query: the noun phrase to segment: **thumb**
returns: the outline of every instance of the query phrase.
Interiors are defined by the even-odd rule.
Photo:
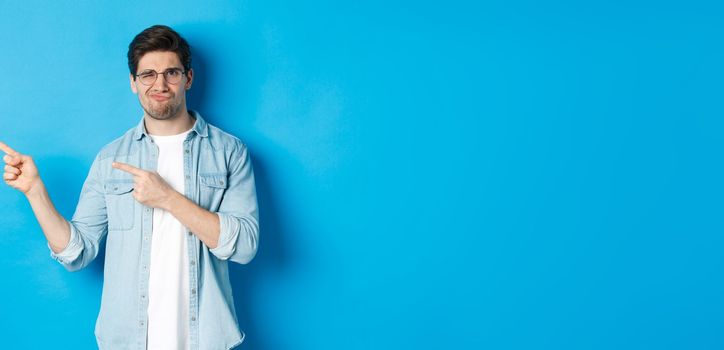
[[[25,155],[20,155],[20,161],[21,163],[25,163],[34,164],[34,162],[31,156]]]

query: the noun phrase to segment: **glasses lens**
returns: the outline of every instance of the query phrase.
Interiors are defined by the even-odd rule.
[[[164,76],[167,82],[171,84],[176,84],[180,82],[182,75],[182,74],[181,70],[177,69],[170,69],[164,72]]]
[[[139,78],[142,84],[147,85],[151,85],[155,82],[156,78],[157,75],[155,71],[150,71],[152,72],[146,72],[139,74]]]

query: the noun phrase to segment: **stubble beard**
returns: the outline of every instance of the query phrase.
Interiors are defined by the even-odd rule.
[[[154,108],[154,101],[149,98],[148,101],[148,106],[142,104],[142,106],[147,115],[156,120],[168,120],[173,118],[178,115],[178,114],[181,109],[181,103],[177,104],[171,103],[175,100],[172,98],[166,102]]]

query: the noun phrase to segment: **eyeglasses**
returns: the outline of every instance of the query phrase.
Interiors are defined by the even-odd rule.
[[[154,70],[147,70],[135,75],[139,79],[142,84],[150,86],[154,84],[157,79],[158,74],[163,74],[165,81],[170,84],[178,84],[181,80],[182,76],[187,72],[179,68],[170,68],[161,73],[157,72]]]

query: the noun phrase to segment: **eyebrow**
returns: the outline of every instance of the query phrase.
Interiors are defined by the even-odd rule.
[[[170,67],[160,72],[156,71],[156,72],[160,73],[171,70],[175,69],[182,70],[183,72],[183,68],[177,67]],[[145,70],[141,70],[138,74],[149,73],[156,70],[152,69],[143,69]]]

